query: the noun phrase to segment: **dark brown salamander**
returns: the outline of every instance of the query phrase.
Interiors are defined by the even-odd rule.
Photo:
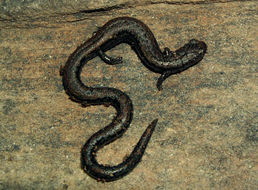
[[[160,90],[163,81],[171,75],[182,71],[192,66],[201,61],[206,51],[207,47],[204,42],[193,39],[188,43],[174,52],[171,51],[167,48],[161,51],[153,34],[147,26],[137,19],[126,17],[120,17],[109,21],[102,27],[89,39],[83,44],[77,48],[75,52],[71,55],[65,65],[60,71],[63,78],[63,84],[66,92],[72,100],[78,102],[84,106],[97,105],[103,105],[112,106],[116,109],[117,113],[115,117],[111,123],[93,135],[86,143],[82,149],[81,153],[82,167],[90,176],[100,181],[114,181],[124,176],[133,170],[140,161],[158,120],[156,119],[149,125],[141,137],[131,154],[121,163],[115,166],[106,166],[99,164],[96,160],[96,153],[99,149],[121,137],[130,125],[133,115],[133,107],[132,102],[128,96],[123,92],[117,89],[105,87],[96,87],[98,88],[89,87],[82,83],[80,76],[82,68],[88,61],[98,56],[108,64],[117,64],[122,63],[122,57],[113,58],[106,55],[105,52],[111,49],[121,43],[128,43],[136,53],[146,67],[152,71],[161,74],[157,82],[157,88]]]

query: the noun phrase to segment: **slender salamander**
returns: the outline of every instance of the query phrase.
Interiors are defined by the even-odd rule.
[[[113,106],[116,110],[116,115],[111,123],[91,136],[82,149],[81,154],[82,167],[84,171],[92,177],[99,181],[107,182],[116,180],[124,176],[134,169],[141,159],[156,125],[158,120],[156,119],[148,126],[130,155],[121,163],[114,166],[110,166],[99,164],[96,159],[96,154],[99,149],[121,137],[129,127],[133,116],[133,105],[131,100],[127,94],[115,88],[103,87],[89,87],[82,83],[80,76],[82,68],[88,61],[98,56],[106,63],[112,65],[122,63],[122,57],[111,57],[105,54],[105,52],[122,43],[126,43],[130,45],[144,65],[151,71],[161,74],[156,85],[160,91],[163,81],[170,76],[185,70],[201,61],[207,51],[207,47],[204,42],[193,39],[177,50],[173,52],[166,48],[162,51],[159,47],[154,35],[146,25],[140,21],[136,19],[128,17],[120,17],[111,20],[102,27],[89,39],[75,50],[68,59],[64,67],[60,68],[60,74],[62,75],[63,85],[66,92],[72,100],[79,103],[83,106],[100,105]]]

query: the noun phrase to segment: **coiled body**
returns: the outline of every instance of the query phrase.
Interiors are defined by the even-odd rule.
[[[190,42],[174,52],[171,52],[167,47],[162,53],[154,36],[148,27],[140,21],[136,19],[127,17],[119,17],[108,22],[101,28],[88,40],[83,44],[77,48],[75,52],[71,55],[65,65],[60,71],[63,78],[63,84],[66,92],[72,100],[78,102],[84,106],[97,105],[103,105],[112,106],[116,109],[117,113],[115,117],[111,123],[93,135],[86,143],[82,149],[82,166],[85,172],[94,178],[100,181],[113,181],[118,179],[129,173],[140,161],[154,129],[157,123],[156,118],[147,128],[132,152],[126,160],[115,166],[105,166],[97,162],[95,156],[97,151],[102,147],[112,142],[123,135],[129,126],[133,116],[133,107],[132,102],[128,96],[123,92],[117,89],[105,87],[101,87],[95,88],[87,86],[81,82],[80,75],[83,65],[98,55],[106,64],[118,64],[122,62],[121,57],[113,58],[106,55],[105,52],[121,43],[126,43],[130,45],[147,68],[154,72],[162,73],[156,85],[160,91],[162,82],[171,75],[182,71],[192,66],[200,61],[203,57],[207,48],[205,43],[197,40],[191,40]]]

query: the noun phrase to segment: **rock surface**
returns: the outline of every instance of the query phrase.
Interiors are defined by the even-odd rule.
[[[257,21],[257,2],[253,1],[214,0],[206,1],[199,0],[141,1],[116,1],[104,0],[100,2],[83,0],[74,1],[56,0],[50,1],[29,0],[25,1],[0,1],[0,152],[0,189],[115,189],[129,190],[201,189],[256,189],[258,185],[257,162],[257,128],[258,124],[257,109],[257,62],[258,58]],[[80,149],[88,138],[111,121],[115,114],[115,110],[101,106],[83,108],[69,100],[63,89],[59,68],[64,65],[69,55],[95,31],[107,21],[118,16],[130,16],[140,19],[150,27],[162,48],[168,47],[172,50],[180,47],[193,38],[205,41],[208,46],[208,52],[199,64],[166,80],[160,93],[155,87],[159,75],[146,69],[128,45],[122,44],[108,52],[109,55],[122,55],[124,63],[116,66],[105,65],[98,57],[83,68],[82,80],[90,86],[111,86],[126,92],[134,103],[134,117],[130,127],[123,137],[98,152],[98,161],[104,164],[118,164],[128,155],[146,127],[153,119],[158,118],[159,122],[141,162],[129,175],[117,181],[109,183],[99,183],[80,170]]]

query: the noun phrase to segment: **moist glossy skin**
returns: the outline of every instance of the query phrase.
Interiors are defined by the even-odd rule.
[[[75,52],[70,56],[64,67],[60,70],[63,80],[64,89],[71,99],[85,106],[96,105],[101,105],[112,106],[116,109],[117,113],[115,117],[111,123],[93,135],[90,138],[83,147],[81,153],[82,166],[83,170],[91,176],[99,181],[114,181],[124,176],[134,169],[141,159],[156,125],[158,120],[156,119],[149,125],[141,137],[131,154],[121,163],[115,166],[105,166],[96,162],[96,153],[99,149],[121,137],[130,125],[133,115],[133,107],[132,102],[128,96],[123,92],[117,89],[105,87],[101,87],[95,88],[87,86],[81,82],[80,75],[83,65],[98,55],[106,64],[118,64],[123,62],[121,57],[111,58],[104,53],[121,43],[126,43],[130,45],[147,68],[154,72],[161,73],[161,75],[157,82],[157,88],[161,91],[162,82],[171,75],[182,71],[198,63],[203,57],[206,51],[207,47],[205,43],[194,39],[173,53],[167,48],[161,51],[154,36],[148,27],[140,21],[136,19],[127,17],[121,17],[109,21],[101,28],[88,40],[83,44],[77,48]]]

